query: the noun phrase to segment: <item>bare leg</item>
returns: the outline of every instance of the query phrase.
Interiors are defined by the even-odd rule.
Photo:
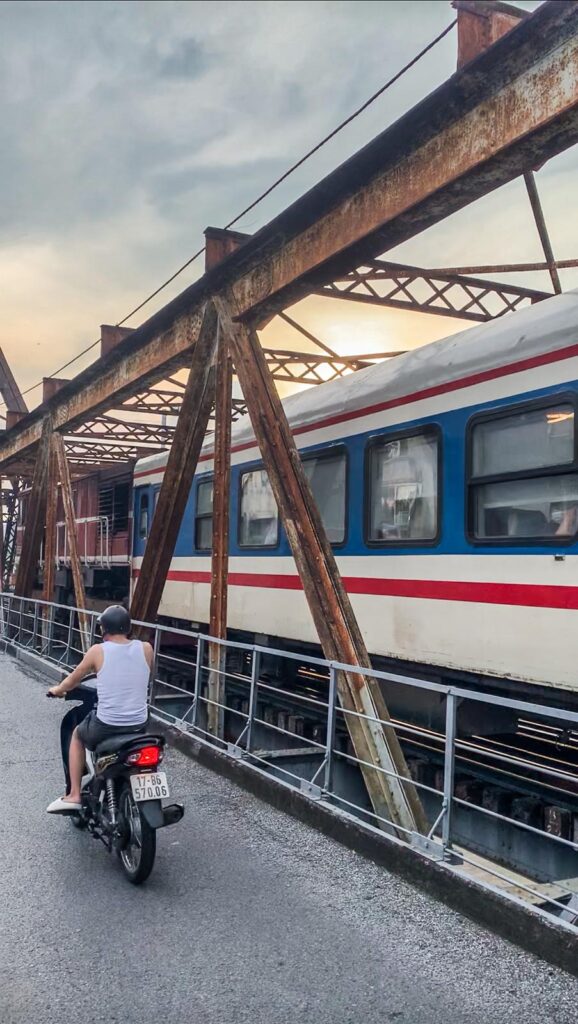
[[[65,799],[74,803],[80,803],[81,799],[80,790],[83,772],[85,764],[85,749],[80,739],[78,738],[77,729],[75,729],[72,736],[69,751],[70,790]]]

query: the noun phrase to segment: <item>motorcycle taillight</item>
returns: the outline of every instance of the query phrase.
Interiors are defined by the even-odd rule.
[[[153,767],[160,763],[163,758],[163,751],[159,746],[155,745],[142,748],[130,754],[126,758],[126,763],[132,766]]]

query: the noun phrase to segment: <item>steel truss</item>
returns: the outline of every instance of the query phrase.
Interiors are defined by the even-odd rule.
[[[3,488],[1,493],[3,520],[2,555],[2,585],[4,589],[8,587],[14,568],[16,553],[17,532],[19,515],[21,484],[19,480],[15,477],[10,488]]]
[[[401,309],[478,322],[486,322],[525,306],[548,298],[551,293],[525,287],[440,271],[423,269],[375,258],[362,267],[354,270],[316,289],[318,295],[391,308]]]

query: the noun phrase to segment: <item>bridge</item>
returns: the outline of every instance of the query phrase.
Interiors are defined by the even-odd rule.
[[[117,1021],[127,1024],[175,1024],[187,1020],[218,1024],[291,1024],[380,1021],[413,1024],[472,1024],[547,1021],[569,1024],[575,1017],[577,983],[573,978],[493,935],[367,859],[256,798],[237,785],[172,749],[166,761],[174,793],[187,807],[182,824],[162,835],[156,868],[145,890],[131,888],[102,846],[61,819],[48,819],[44,808],[63,787],[57,736],[63,705],[45,700],[46,680],[6,654],[0,658],[0,717],[3,734],[0,795],[1,847],[0,1018],[4,1024]]]
[[[118,323],[101,327],[96,361],[70,380],[56,371],[42,382],[42,403],[29,411],[6,362],[0,355],[0,387],[8,410],[0,444],[3,514],[1,630],[5,727],[19,753],[5,757],[7,816],[19,782],[26,810],[7,832],[6,900],[13,909],[4,941],[28,951],[6,979],[7,1019],[23,1020],[74,1005],[82,1019],[99,1019],[91,993],[102,992],[104,1019],[183,1019],[192,1009],[200,1020],[487,1020],[487,978],[480,986],[480,965],[487,965],[493,993],[491,1020],[565,1019],[573,983],[456,915],[462,912],[573,971],[578,927],[576,770],[578,711],[461,688],[458,684],[375,669],[283,408],[277,385],[316,386],[400,353],[338,354],[285,310],[306,295],[484,323],[561,292],[560,271],[578,263],[554,257],[538,190],[536,170],[578,141],[578,7],[573,3],[544,4],[530,15],[503,4],[457,0],[458,70],[436,91],[257,233],[207,228],[204,245],[184,266],[205,255],[205,273],[137,328],[126,325],[165,285]],[[131,611],[139,634],[153,637],[156,660],[150,707],[172,742],[175,780],[190,811],[145,895],[128,893],[101,850],[45,818],[43,808],[59,785],[59,760],[38,755],[53,748],[58,712],[43,702],[40,675],[72,667],[95,636],[95,572],[116,570],[133,583]],[[246,643],[232,641],[228,603],[232,420],[248,412],[321,652],[318,657],[258,644],[259,622]],[[545,261],[533,264],[433,268],[389,261],[387,251],[519,176],[523,180]],[[161,619],[159,610],[203,442],[214,428],[214,494],[210,527],[209,621]],[[129,529],[129,484],[138,457],[168,452],[142,557],[135,567]],[[389,699],[401,689],[436,704],[436,718],[405,717]],[[259,332],[279,322],[300,336],[300,352],[262,343]],[[548,270],[549,291],[503,280],[504,275]],[[492,723],[481,738],[475,728],[459,730],[465,710],[475,704],[477,719]],[[295,823],[234,784],[234,780],[303,819]],[[263,659],[283,660],[287,675],[261,671]],[[354,849],[349,851],[305,826],[305,818]],[[406,879],[446,900],[444,911]],[[102,494],[90,492],[90,477],[103,473]],[[20,776],[41,764],[30,791]],[[65,947],[82,951],[81,976]],[[14,1003],[19,989],[30,995],[24,1010]],[[25,893],[35,911],[17,916]],[[81,509],[80,488],[85,485],[92,507]],[[513,992],[514,963],[525,979]],[[63,849],[75,870],[61,873]],[[61,576],[67,584],[66,601],[57,599]],[[22,709],[34,727],[22,728]]]

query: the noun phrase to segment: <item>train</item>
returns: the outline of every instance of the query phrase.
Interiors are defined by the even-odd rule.
[[[284,399],[284,407],[367,647],[376,668],[578,709],[576,614],[578,610],[578,441],[575,430],[578,395],[578,292],[569,292]],[[230,638],[297,653],[320,654],[317,636],[248,416],[232,425],[228,622]],[[127,602],[139,572],[168,456],[165,451],[124,466],[91,473],[74,483],[76,528],[89,606],[103,607],[112,600]],[[203,446],[162,597],[158,620],[179,627],[208,630],[211,566],[213,451],[210,436]],[[62,509],[58,518],[56,600],[75,603]],[[416,708],[398,707],[399,713],[415,718]],[[477,722],[471,728],[492,732],[492,724]]]
[[[369,653],[377,666],[441,681],[486,688],[533,700],[576,705],[578,652],[578,445],[575,420],[578,395],[578,292],[568,292],[285,399],[284,407]],[[231,638],[268,644],[282,650],[318,652],[318,640],[248,416],[232,426],[228,619]],[[179,532],[159,612],[162,621],[205,629],[209,618],[213,484],[213,449],[210,437],[204,444]],[[168,455],[161,452],[136,462],[133,477],[132,579],[138,576]]]

